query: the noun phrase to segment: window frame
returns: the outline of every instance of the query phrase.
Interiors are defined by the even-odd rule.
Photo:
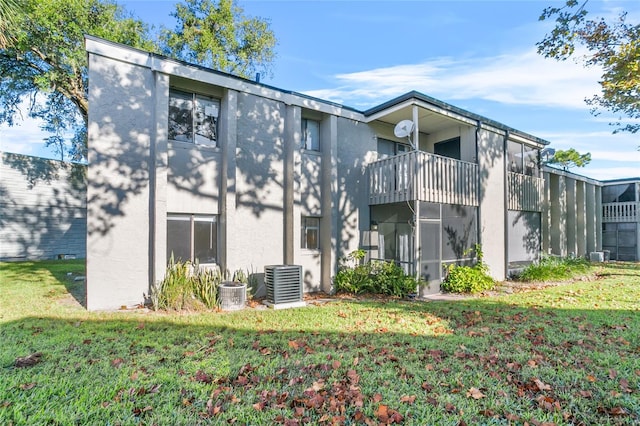
[[[540,177],[540,150],[533,146],[510,140],[507,142],[507,170],[512,173],[535,177]],[[533,156],[533,162],[525,162],[525,157],[528,159]],[[518,146],[518,152],[511,147]],[[517,162],[512,160],[515,158]]]
[[[301,216],[301,250],[309,250],[318,251],[321,247],[320,242],[320,238],[321,216]],[[308,232],[314,230],[315,230],[316,234],[316,243],[315,247],[310,247],[308,243],[309,243]],[[317,221],[317,226],[309,225],[307,221],[312,221],[310,220]]]
[[[219,144],[219,125],[221,106],[221,100],[217,98],[193,92],[170,88],[169,92],[168,113],[168,140],[174,142],[187,143],[205,147],[218,148]],[[185,139],[177,139],[171,135],[172,131],[172,115],[171,110],[176,99],[180,99],[190,102],[190,118],[191,122],[187,133],[190,135]],[[210,126],[210,130],[213,134],[213,138],[207,137],[198,133],[198,130]],[[215,114],[205,114],[208,107],[214,107]],[[213,123],[207,123],[206,121],[209,117],[213,119]],[[198,119],[201,114],[205,118]],[[180,122],[173,120],[176,124]]]
[[[301,123],[301,141],[302,149],[306,151],[317,152],[321,152],[321,134],[320,127],[321,121],[309,118],[302,118]],[[308,137],[310,131],[308,130],[309,126],[309,123],[314,123],[317,127],[317,137],[315,142],[313,138],[311,138],[311,142],[309,142]]]
[[[179,259],[183,261],[188,261],[193,263],[197,261],[201,264],[217,264],[219,256],[219,231],[218,226],[219,220],[218,215],[179,213],[167,213],[167,240],[166,245],[167,251],[166,255],[168,261],[174,253],[170,249],[171,244],[169,240],[170,236],[169,225],[170,221],[181,222],[189,222],[189,240],[188,244],[189,248],[189,259]],[[211,234],[209,243],[213,246],[213,250],[215,255],[215,262],[203,262],[198,258],[196,256],[196,244],[197,238],[195,234],[196,226],[197,222],[211,223],[215,225],[215,241],[211,241]]]

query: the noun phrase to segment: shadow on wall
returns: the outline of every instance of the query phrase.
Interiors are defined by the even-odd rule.
[[[86,254],[86,166],[82,164],[68,163],[41,158],[3,152],[1,166],[3,179],[0,183],[0,239],[2,243],[0,251],[0,260],[32,260],[57,258],[61,256],[84,258]]]
[[[518,228],[522,233],[522,249],[524,252],[520,251],[516,252],[513,247],[509,249],[509,255],[519,256],[521,258],[509,259],[510,262],[530,262],[539,259],[542,248],[542,237],[541,233],[542,225],[541,221],[542,217],[541,212],[521,211],[510,211],[512,218],[510,225],[513,233]]]

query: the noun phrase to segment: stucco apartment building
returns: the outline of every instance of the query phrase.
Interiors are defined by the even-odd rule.
[[[87,309],[105,309],[142,303],[151,283],[162,280],[169,256],[216,264],[227,270],[246,269],[261,273],[266,265],[302,265],[305,292],[330,291],[340,258],[361,247],[374,259],[394,260],[425,281],[420,294],[438,292],[444,265],[469,260],[468,250],[479,242],[493,278],[501,280],[520,265],[538,258],[540,252],[583,255],[602,249],[602,215],[601,182],[540,166],[541,152],[549,142],[413,91],[364,112],[92,37],[85,41],[89,59],[89,155],[87,199]]]

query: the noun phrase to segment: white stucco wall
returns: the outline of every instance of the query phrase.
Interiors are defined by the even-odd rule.
[[[506,216],[505,193],[505,171],[504,136],[485,129],[482,129],[479,135],[478,147],[479,157],[478,161],[480,177],[480,240],[484,254],[484,260],[489,267],[490,273],[495,280],[504,280],[506,271],[506,255],[505,224]]]
[[[87,308],[91,310],[98,309],[110,309],[142,303],[148,291],[151,272],[149,250],[151,242],[149,233],[150,207],[150,169],[153,165],[150,156],[150,135],[154,134],[154,78],[150,69],[91,54],[89,58],[89,77],[88,174],[87,203]]]

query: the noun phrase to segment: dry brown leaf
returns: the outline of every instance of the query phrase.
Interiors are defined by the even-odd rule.
[[[485,397],[485,395],[478,389],[474,387],[471,387],[467,392],[466,396],[477,400]]]
[[[30,354],[24,357],[17,357],[14,363],[15,367],[20,368],[29,367],[34,365],[42,361],[42,353],[38,352]]]

